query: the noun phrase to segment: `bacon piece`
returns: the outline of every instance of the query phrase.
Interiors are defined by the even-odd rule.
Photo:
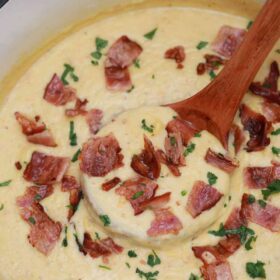
[[[169,162],[176,166],[186,166],[184,154],[184,149],[182,141],[181,135],[178,131],[177,133],[170,133],[165,139],[165,147],[166,155],[168,159]]]
[[[149,179],[142,177],[125,181],[122,185],[115,190],[115,192],[119,195],[124,196],[130,203],[134,210],[134,214],[137,215],[143,212],[145,210],[141,206],[142,203],[149,200],[154,197],[156,190],[159,186],[154,182]]]
[[[200,63],[197,65],[197,69],[195,70],[197,70],[197,74],[199,75],[203,75],[206,71],[206,67],[205,63]]]
[[[76,98],[76,100],[74,108],[70,109],[66,109],[65,111],[65,115],[69,117],[75,117],[79,115],[86,115],[87,113],[86,106],[88,102],[88,100],[87,99],[81,100],[80,98]]]
[[[247,220],[243,217],[241,212],[239,208],[234,208],[226,221],[224,227],[226,229],[233,229],[238,228],[243,225],[247,226]]]
[[[221,55],[227,58],[231,58],[231,57],[237,48],[238,49],[244,38],[246,34],[246,32],[244,29],[236,28],[229,26],[225,25],[220,28],[220,29],[215,39],[212,43],[212,49]]]
[[[213,151],[213,150],[209,148],[206,153],[205,158],[206,162],[228,173],[232,173],[233,172],[235,168],[239,166],[238,162],[220,153],[217,153]]]
[[[65,157],[57,157],[49,155],[40,152],[34,151],[30,161],[26,167],[23,176],[25,180],[30,181],[37,184],[51,184],[56,182],[60,182],[64,174],[68,168],[70,163],[70,159]]]
[[[183,228],[183,226],[181,222],[178,217],[177,217],[167,208],[159,208],[161,209],[156,209],[154,210],[155,218],[152,222],[150,227],[147,232],[147,234],[151,237],[156,237],[162,235],[171,234],[178,235],[179,231]]]
[[[20,162],[18,160],[16,163],[15,161],[15,166],[17,170],[21,170],[22,168],[22,166]]]
[[[273,61],[270,66],[270,69],[268,77],[265,80],[263,84],[263,86],[272,90],[273,91],[277,91],[278,87],[278,80],[280,75],[278,63],[277,61]]]
[[[26,221],[31,227],[30,234],[28,235],[28,239],[31,245],[39,251],[45,255],[47,255],[51,252],[59,238],[61,231],[62,227],[59,222],[55,222],[44,212],[44,208],[38,203],[34,203],[28,208],[21,208],[21,215],[22,219]]]
[[[80,159],[80,169],[85,173],[90,176],[98,177],[102,177],[104,176],[113,170],[123,166],[122,159],[123,161],[123,156],[121,153],[121,149],[117,140],[112,133],[108,135],[103,137],[90,138],[85,144],[84,142],[81,153],[79,157]]]
[[[105,71],[106,85],[109,90],[129,90],[132,86],[132,84],[129,73],[128,68],[138,57],[142,51],[142,47],[135,42],[130,40],[127,36],[122,36],[111,46],[108,52],[106,61],[105,62]]]
[[[158,150],[156,151],[159,161],[161,162],[159,163],[165,164],[173,175],[177,177],[181,175],[180,171],[178,167],[179,166],[177,166],[170,162],[163,150]]]
[[[124,248],[120,246],[114,242],[112,238],[108,238],[96,241],[93,241],[89,233],[85,232],[84,235],[83,248],[86,254],[89,254],[92,258],[105,257],[109,256],[113,253],[118,254],[122,253],[123,249]]]
[[[199,75],[203,75],[206,71],[207,70],[208,72],[212,70],[218,70],[220,66],[225,64],[228,61],[216,55],[206,54],[204,56],[205,62],[203,63],[199,63],[197,66],[197,74]]]
[[[189,141],[195,134],[199,132],[199,130],[198,130],[189,123],[185,121],[178,118],[175,118],[168,123],[166,127],[168,134],[180,133],[182,140],[184,146],[187,146]]]
[[[277,123],[280,122],[280,105],[275,103],[267,102],[263,102],[262,106],[262,110],[264,115],[267,120],[273,123]]]
[[[231,271],[230,266],[228,262],[220,262],[222,263],[207,265],[203,265],[200,269],[204,280],[233,280],[233,277]]]
[[[92,134],[96,134],[99,130],[101,125],[101,121],[103,117],[103,111],[98,109],[93,109],[89,111],[88,111],[86,115],[86,121],[89,127],[90,131]]]
[[[57,145],[53,137],[53,136],[49,130],[45,130],[45,131],[31,135],[27,136],[28,143],[29,142],[34,144],[38,144],[50,147],[56,147]]]
[[[53,186],[51,185],[41,185],[39,186],[33,186],[26,188],[25,193],[17,198],[17,205],[20,207],[26,208],[30,206],[34,203],[38,203],[39,202],[45,198],[49,196],[53,193]]]
[[[245,137],[243,132],[239,126],[235,124],[233,124],[231,128],[231,133],[233,134],[234,138],[234,142],[233,142],[236,155],[239,152],[245,140]]]
[[[114,177],[114,178],[108,181],[103,183],[102,186],[102,190],[107,191],[108,191],[115,187],[121,182],[120,178],[116,177]]]
[[[252,189],[261,189],[265,188],[272,182],[277,179],[280,179],[280,163],[273,163],[273,165],[272,166],[262,167],[248,167],[244,169],[244,181],[247,186]]]
[[[183,46],[176,46],[176,47],[169,49],[166,51],[164,57],[167,59],[173,59],[177,63],[177,67],[178,69],[182,69],[184,67],[182,63],[185,59],[186,55],[185,56],[185,51]]]
[[[159,196],[156,196],[143,202],[139,204],[139,206],[141,209],[145,209],[149,208],[154,210],[157,209],[162,208],[166,205],[165,204],[169,202],[171,194],[171,192],[167,192]]]
[[[265,98],[267,101],[275,103],[279,105],[280,105],[280,91],[273,91],[272,89],[262,86],[261,83],[257,82],[255,82],[250,85],[249,90],[254,94]]]
[[[279,232],[280,230],[280,209],[276,207],[269,204],[267,204],[264,208],[257,202],[250,203],[249,200],[249,195],[247,194],[243,194],[242,201],[242,215],[249,221],[257,224],[273,232]]]
[[[194,185],[188,198],[186,209],[191,215],[194,218],[198,216],[204,211],[212,208],[220,200],[223,195],[216,189],[212,186],[208,185],[202,181],[196,181]]]
[[[76,99],[76,90],[69,86],[65,86],[57,74],[54,74],[51,80],[46,87],[45,92],[43,98],[48,102],[56,106],[66,105],[65,104]]]
[[[61,182],[61,188],[62,192],[65,192],[70,191],[76,189],[80,189],[81,187],[80,185],[74,176],[68,175],[64,175]]]
[[[153,145],[151,141],[144,135],[144,150],[138,155],[134,155],[132,158],[131,164],[131,168],[137,173],[145,177],[152,179],[156,179],[160,176],[161,166],[159,160]]]
[[[270,140],[267,136],[267,135],[271,130],[272,127],[270,122],[267,121],[264,116],[252,110],[247,106],[244,104],[242,104],[240,110],[240,115],[241,121],[244,127],[244,129],[248,131],[250,136],[250,139],[247,143],[247,150],[248,152],[264,150],[263,149],[270,144]]]

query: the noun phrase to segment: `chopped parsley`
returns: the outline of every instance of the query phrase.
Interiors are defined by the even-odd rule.
[[[253,24],[253,21],[251,19],[248,23],[246,28],[247,28],[248,31]]]
[[[97,65],[99,64],[98,60],[99,61],[103,55],[101,52],[103,49],[107,47],[108,43],[108,41],[99,37],[96,37],[95,42],[96,49],[95,51],[91,53],[91,55],[93,59],[91,62],[93,65]]]
[[[218,177],[213,173],[212,172],[208,172],[207,175],[207,177],[209,185],[214,185],[217,181]]]
[[[156,28],[154,29],[149,32],[145,34],[144,33],[144,37],[149,40],[153,40],[154,37],[158,29],[159,28]]]
[[[99,265],[99,269],[100,268],[107,270],[111,270],[111,268],[107,266],[101,265]]]
[[[260,261],[255,262],[257,263],[250,262],[246,263],[246,271],[248,275],[252,278],[266,278],[266,273],[264,267],[265,263],[264,263]]]
[[[186,148],[183,154],[185,157],[187,156],[195,150],[196,145],[194,143],[190,143]]]
[[[75,82],[79,81],[79,77],[74,73],[75,71],[74,67],[72,67],[72,66],[68,64],[64,64],[64,68],[65,68],[61,76],[61,81],[62,81],[64,85],[68,85],[70,83],[67,81],[67,77],[70,76],[71,79]]]
[[[95,236],[97,240],[100,240],[100,237],[98,233],[96,232],[95,231]]]
[[[69,227],[65,226],[64,231],[65,236],[63,240],[62,241],[62,245],[63,247],[67,247],[68,246],[68,242],[67,237],[68,228]]]
[[[199,133],[196,133],[195,132],[194,137],[199,138],[201,137],[201,132],[197,132]]]
[[[182,190],[181,192],[181,196],[185,196],[187,193],[187,191],[186,190]]]
[[[128,253],[127,253],[130,258],[136,258],[137,256],[138,255],[134,252],[136,251],[130,250],[129,249]]]
[[[251,246],[252,242],[255,242],[257,238],[257,236],[251,236],[245,244],[245,249],[248,251],[252,249],[254,248]]]
[[[141,128],[145,130],[150,133],[153,133],[154,129],[154,126],[153,125],[149,125],[147,124],[145,119],[142,119],[141,124],[142,122],[142,124]]]
[[[144,194],[144,191],[139,191],[135,193],[131,198],[133,200],[135,200],[140,197]]]
[[[199,50],[203,49],[204,48],[208,45],[208,42],[206,41],[201,41],[197,44],[196,48]]]
[[[72,121],[70,121],[70,125],[69,136],[70,146],[76,146],[77,144],[77,135],[74,130],[74,122]]]
[[[277,48],[276,53],[280,54],[280,49],[278,49]]]
[[[77,232],[75,233],[73,233],[73,235],[75,239],[75,241],[78,247],[80,252],[84,252],[84,250],[83,246],[78,237]]]
[[[274,145],[271,149],[273,154],[274,154],[278,156],[280,155],[280,148],[274,147]]]
[[[128,93],[132,92],[135,88],[134,84],[133,86],[132,84],[131,88],[126,91]]]
[[[160,259],[154,250],[153,249],[152,254],[148,255],[147,264],[152,267],[153,267],[157,265],[161,264],[161,260]]]
[[[141,68],[140,64],[140,60],[139,59],[135,59],[133,63],[136,68]]]
[[[139,276],[141,279],[152,280],[156,280],[155,276],[156,277],[157,277],[159,273],[158,271],[152,272],[146,272],[142,271],[138,268],[136,268],[136,272]]]
[[[280,135],[280,128],[277,129],[271,132],[271,135],[277,136],[275,135]]]
[[[210,79],[213,80],[215,79],[217,75],[216,74],[213,70],[210,70],[209,73]]]
[[[155,74],[153,74],[152,77],[152,79],[155,79]]]
[[[130,269],[131,267],[129,263],[127,262],[125,263],[128,268]]]
[[[280,180],[278,179],[275,180],[268,185],[266,189],[262,190],[262,193],[264,200],[268,200],[267,199],[270,195],[275,194],[280,192]]]
[[[40,201],[42,198],[43,197],[39,194],[36,194],[33,199],[35,201]]]
[[[258,204],[259,204],[261,208],[265,208],[267,204],[264,200],[258,200]]]
[[[35,217],[30,216],[28,219],[29,222],[34,225],[36,224],[36,222],[34,218]]]
[[[256,200],[254,196],[254,195],[251,194],[249,195],[247,200],[249,204],[253,204]]]
[[[4,187],[9,186],[12,181],[13,180],[8,180],[0,183],[0,187]]]
[[[4,208],[4,206],[3,202],[0,206],[0,210],[1,212]]]
[[[196,275],[195,276],[192,272],[188,280],[199,280],[200,278],[200,277]]]
[[[173,136],[172,136],[169,138],[171,146],[175,146],[177,143],[177,141],[175,137]]]
[[[73,161],[73,163],[77,161],[79,156],[81,152],[81,149],[78,149],[73,156],[71,160],[72,163]]]
[[[102,222],[104,226],[109,226],[111,222],[109,216],[107,215],[99,215],[99,217]]]

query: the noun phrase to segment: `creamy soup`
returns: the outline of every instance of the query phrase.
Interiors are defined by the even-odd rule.
[[[191,138],[188,145],[184,145],[184,163],[179,168],[181,176],[174,176],[165,164],[161,164],[161,173],[155,181],[158,186],[156,196],[170,192],[170,198],[164,206],[181,222],[178,231],[152,236],[148,232],[155,218],[155,209],[148,208],[136,216],[130,201],[116,191],[124,181],[140,176],[131,167],[131,160],[134,155],[139,155],[144,148],[144,134],[156,148],[164,150],[165,139],[168,135],[165,129],[168,123],[178,117],[173,110],[159,106],[190,97],[209,83],[222,68],[224,61],[204,64],[206,54],[222,56],[214,51],[212,45],[221,27],[225,25],[246,30],[250,19],[210,10],[184,7],[155,7],[125,12],[93,23],[70,35],[39,58],[18,81],[8,96],[0,113],[1,148],[0,223],[0,280],[43,279],[74,279],[158,279],[203,279],[202,261],[193,254],[192,246],[216,246],[221,239],[227,238],[220,225],[225,223],[233,209],[240,206],[243,193],[251,194],[249,207],[267,209],[271,206],[276,214],[280,205],[280,196],[273,190],[265,199],[261,191],[268,188],[269,182],[260,188],[250,187],[244,180],[244,169],[248,167],[268,167],[279,160],[280,138],[279,125],[275,121],[267,136],[271,139],[259,151],[248,152],[247,143],[250,137],[248,131],[243,132],[245,139],[239,152],[235,154],[231,135],[228,153],[212,135],[203,130]],[[28,238],[31,229],[36,227],[36,220],[31,216],[24,221],[16,198],[24,194],[26,188],[36,184],[24,179],[23,175],[34,151],[58,157],[67,157],[73,160],[65,174],[73,176],[81,183],[84,196],[74,210],[74,215],[68,221],[69,203],[69,192],[61,191],[60,183],[53,184],[53,193],[42,200],[37,197],[45,212],[53,221],[60,222],[60,234],[52,249],[44,255]],[[259,276],[271,280],[279,280],[280,270],[278,263],[280,256],[279,218],[273,221],[273,225],[260,225],[251,217],[245,227],[248,232],[239,248],[220,262],[230,268],[231,276],[221,268],[221,274],[209,279],[251,279]],[[117,140],[122,154],[122,165],[101,176],[92,176],[80,170],[80,160],[76,160],[79,151],[90,137],[107,137],[111,132]],[[131,80],[129,89],[116,91],[109,89],[104,76],[104,61],[108,59],[108,50],[123,34],[142,47],[142,52],[128,69]],[[96,136],[92,134],[84,116],[68,117],[64,110],[74,108],[75,100],[61,106],[56,106],[43,98],[46,86],[55,73],[74,89],[79,99],[88,99],[87,109],[97,109],[103,112],[101,127]],[[15,117],[16,111],[31,119],[38,115],[53,137],[57,146],[49,147],[28,142]],[[202,181],[209,187],[220,193],[219,199],[196,215],[191,215],[187,205],[196,181]],[[97,242],[110,236],[123,249],[114,251],[109,256],[93,258],[90,253],[81,252],[85,231]],[[229,157],[240,165],[232,172],[227,172],[204,160],[209,148],[224,160],[223,156]],[[263,82],[268,73],[272,61],[280,61],[279,41],[263,65],[255,80]],[[262,104],[264,99],[248,92],[243,101],[251,110],[263,114]],[[166,50],[180,45],[184,49],[185,59],[177,63],[174,59],[165,59]],[[117,186],[107,192],[102,189],[102,184],[115,177],[120,179]],[[203,75],[197,75],[197,66],[200,62],[206,68]],[[274,176],[275,187],[279,189],[279,171]],[[234,123],[244,130],[238,113]],[[142,191],[132,194],[136,199],[144,195]],[[207,261],[216,256],[203,252]],[[240,230],[234,236],[238,238],[243,235]],[[97,45],[96,38],[102,39]]]

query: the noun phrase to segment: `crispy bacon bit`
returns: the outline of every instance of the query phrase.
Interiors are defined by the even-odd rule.
[[[216,55],[206,54],[205,56],[204,54],[205,62],[203,63],[199,63],[197,66],[197,74],[199,75],[203,75],[206,71],[210,72],[208,71],[218,70],[220,66],[225,64],[228,61]]]
[[[34,186],[26,188],[25,193],[21,196],[17,198],[17,205],[20,207],[26,208],[30,207],[33,203],[38,203],[45,198],[49,196],[53,193],[53,189],[52,185],[42,185],[40,186]]]
[[[89,111],[88,111],[86,115],[86,121],[89,127],[90,131],[92,134],[96,134],[99,130],[101,125],[101,121],[103,117],[103,111],[102,111],[98,109],[93,109]]]
[[[149,208],[154,210],[157,209],[162,208],[166,205],[165,204],[169,202],[171,194],[171,192],[167,192],[159,196],[156,196],[148,200],[144,201],[139,205],[141,209],[145,209]]]
[[[159,159],[160,163],[165,164],[173,175],[177,177],[181,175],[180,171],[178,167],[178,166],[175,165],[169,161],[165,153],[161,150],[157,150],[156,152]]]
[[[233,277],[231,271],[230,266],[228,262],[220,262],[222,263],[207,265],[203,265],[201,268],[201,272],[205,280],[233,280]]]
[[[266,120],[264,116],[252,110],[247,106],[244,104],[242,104],[240,110],[240,115],[241,121],[244,127],[244,129],[248,131],[250,136],[250,139],[247,143],[247,150],[248,152],[264,150],[263,149],[270,144],[270,140],[267,136],[267,135],[271,130],[271,123]]]
[[[85,173],[90,176],[99,177],[103,177],[107,174],[113,170],[123,166],[123,156],[121,153],[121,149],[117,140],[112,133],[107,136],[92,138],[85,143],[83,145],[81,153],[79,157],[80,159],[80,169]]]
[[[184,149],[182,141],[181,135],[178,131],[177,133],[170,133],[165,139],[165,147],[166,155],[168,159],[169,162],[176,166],[185,166],[185,158],[183,152],[184,154]]]
[[[231,128],[231,132],[233,135],[234,139],[233,146],[234,144],[235,153],[237,154],[240,150],[245,140],[245,137],[243,132],[239,126],[235,124],[233,124]]]
[[[30,181],[37,184],[49,184],[57,182],[60,182],[64,174],[68,168],[70,163],[70,159],[65,157],[57,157],[49,155],[40,152],[34,151],[30,161],[26,167],[23,176],[25,180]]]
[[[182,63],[185,59],[186,55],[185,56],[185,51],[183,46],[176,46],[176,47],[169,49],[166,51],[164,57],[167,59],[173,59],[177,63],[177,67],[178,69],[182,69],[184,67]]]
[[[179,133],[180,133],[182,140],[184,146],[187,146],[189,141],[195,134],[199,132],[199,130],[198,130],[189,123],[178,118],[172,120],[167,124],[166,129],[168,133],[168,134]]]
[[[258,202],[252,202],[254,203],[249,202],[249,195],[247,194],[243,194],[242,201],[242,215],[249,221],[257,224],[273,232],[279,232],[280,230],[280,209],[276,207],[269,204],[267,204],[264,208],[260,206]]]
[[[31,245],[39,251],[45,255],[47,255],[51,252],[59,238],[61,231],[62,227],[59,222],[55,222],[44,212],[44,208],[38,203],[33,203],[30,207],[26,208],[27,207],[21,208],[21,215],[22,219],[26,221],[30,225],[31,229],[29,236],[28,234],[28,239]]]
[[[202,181],[197,181],[194,185],[188,198],[186,209],[191,215],[194,218],[200,215],[202,212],[212,208],[220,200],[223,195],[216,189],[212,186],[208,185]]]
[[[206,162],[228,173],[230,173],[234,171],[236,167],[240,166],[239,165],[238,162],[220,153],[217,153],[213,151],[213,150],[209,148],[206,153],[205,158]]]
[[[134,155],[132,158],[131,164],[131,168],[137,173],[145,177],[152,179],[156,179],[160,176],[161,166],[159,160],[153,145],[151,141],[144,135],[144,150],[138,155]]]
[[[50,147],[56,147],[57,145],[53,137],[53,136],[49,130],[45,130],[45,131],[31,135],[27,136],[28,143],[29,142],[34,144],[38,144]]]
[[[85,232],[84,235],[83,248],[86,254],[89,254],[92,258],[105,257],[109,256],[114,253],[118,254],[122,253],[123,249],[124,248],[120,246],[114,242],[112,238],[108,238],[97,241],[93,241],[89,233]]]
[[[138,57],[142,51],[142,47],[135,42],[130,40],[127,36],[122,36],[111,46],[108,52],[106,61],[105,62],[105,69],[106,85],[109,90],[129,90],[132,85],[128,68]]]
[[[273,162],[272,166],[262,167],[248,167],[244,169],[244,181],[246,185],[250,188],[255,189],[260,189],[265,188],[272,182],[277,179],[280,179],[280,163],[277,163]]]
[[[64,175],[62,179],[61,185],[61,189],[63,193],[64,192],[70,191],[76,189],[80,189],[81,187],[80,185],[74,176],[68,175]]]
[[[16,163],[15,161],[15,166],[17,170],[21,170],[22,168],[22,166],[20,162],[18,160]]]
[[[124,196],[130,203],[134,210],[134,214],[137,215],[143,212],[145,210],[141,206],[142,203],[149,200],[154,197],[156,190],[159,186],[154,182],[149,179],[142,177],[125,181],[122,185],[115,190],[115,192],[119,195]]]
[[[244,29],[236,28],[230,26],[226,26],[226,25],[221,27],[217,36],[213,42],[212,45],[212,49],[221,55],[227,58],[229,58],[232,56],[236,49],[238,49],[244,38],[246,34],[246,32]]]
[[[86,106],[88,102],[88,100],[86,99],[82,100],[79,98],[77,98],[75,104],[74,108],[70,109],[66,109],[65,111],[65,115],[69,117],[75,117],[79,115],[86,115],[87,113]]]
[[[206,71],[206,67],[205,63],[199,63],[197,66],[197,74],[199,75],[203,75]]]
[[[241,212],[239,208],[234,208],[226,221],[224,227],[226,229],[233,229],[238,228],[243,225],[247,226],[247,220],[243,217]]]
[[[120,178],[116,177],[114,177],[114,178],[108,181],[103,183],[102,186],[102,190],[107,191],[111,190],[112,189],[118,185],[121,181]]]
[[[65,104],[76,99],[76,92],[74,89],[69,86],[65,86],[57,74],[54,74],[51,80],[46,87],[45,91],[44,96],[43,98],[48,102],[56,106],[66,105]]]
[[[267,120],[273,123],[276,123],[280,122],[280,106],[279,104],[267,102],[265,100],[262,105],[262,110],[264,115]]]
[[[156,209],[154,210],[155,218],[151,223],[151,227],[148,229],[147,234],[151,237],[156,237],[162,235],[171,234],[178,235],[179,231],[184,227],[178,217],[175,216],[169,209],[170,208],[159,208],[161,209]]]
[[[273,91],[277,91],[278,87],[278,80],[280,75],[278,63],[277,61],[273,61],[270,66],[270,71],[268,76],[265,80],[263,84],[263,86],[272,90]]]

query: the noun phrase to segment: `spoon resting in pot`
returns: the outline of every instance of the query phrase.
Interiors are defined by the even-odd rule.
[[[239,48],[225,66],[221,73],[207,86],[195,95],[185,100],[178,102],[166,105],[176,111],[182,119],[189,122],[199,130],[207,130],[212,134],[218,138],[225,148],[227,148],[228,142],[228,135],[235,115],[239,107],[240,103],[248,88],[261,66],[267,56],[280,36],[280,0],[268,0],[263,7]]]

